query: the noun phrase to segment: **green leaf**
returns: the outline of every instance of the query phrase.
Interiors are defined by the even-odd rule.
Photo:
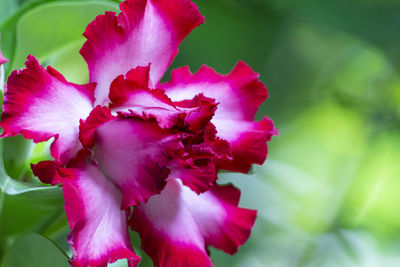
[[[29,234],[19,237],[13,246],[6,253],[1,266],[14,267],[51,267],[56,266],[58,267],[69,266],[67,257],[56,245],[46,238],[36,233],[29,233]]]
[[[61,192],[61,188],[55,187],[33,185],[14,180],[8,176],[4,169],[2,161],[0,158],[0,237],[0,242],[7,237],[14,236],[20,233],[28,232],[34,230],[44,230],[45,226],[49,224],[48,220],[63,212],[63,200]],[[2,151],[2,143],[0,147]]]
[[[24,139],[22,136],[18,135],[18,136],[7,138],[3,140],[4,153],[3,154],[3,161],[4,167],[8,174],[15,179],[21,179],[29,165],[29,159],[32,153],[33,144],[31,140]]]

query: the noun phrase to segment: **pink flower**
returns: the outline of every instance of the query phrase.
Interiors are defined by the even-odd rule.
[[[173,71],[171,81],[160,85],[160,80],[175,56],[180,43],[192,30],[204,21],[195,4],[187,0],[128,0],[120,4],[121,13],[106,12],[89,24],[84,34],[87,40],[80,52],[89,66],[90,84],[78,85],[70,83],[59,73],[51,67],[44,69],[32,55],[28,57],[25,69],[12,72],[8,80],[4,103],[4,110],[0,124],[4,131],[2,137],[21,135],[38,143],[54,137],[50,152],[55,161],[44,161],[32,166],[33,171],[43,182],[62,185],[68,222],[71,230],[68,240],[73,251],[72,266],[102,266],[126,257],[130,266],[136,266],[140,259],[134,252],[129,239],[128,226],[138,232],[142,240],[142,249],[153,259],[155,266],[212,266],[206,247],[211,245],[232,255],[247,240],[256,217],[256,211],[238,207],[240,191],[231,185],[221,186],[216,183],[218,170],[222,169],[247,173],[253,163],[262,164],[267,156],[267,141],[278,132],[269,117],[255,123],[254,118],[259,105],[268,97],[267,89],[258,79],[258,75],[243,62],[239,62],[229,75],[221,75],[205,65],[193,75],[186,66]]]

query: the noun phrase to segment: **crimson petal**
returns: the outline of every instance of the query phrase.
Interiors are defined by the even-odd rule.
[[[156,89],[149,89],[148,86],[149,82],[148,77],[150,69],[149,67],[138,67],[129,72],[124,76],[122,75],[117,77],[111,84],[109,96],[111,102],[109,106],[113,111],[123,116],[129,116],[133,115],[147,119],[154,118],[158,123],[161,128],[171,128],[177,125],[183,125],[184,118],[186,113],[177,109],[170,99],[166,96],[162,90]]]
[[[109,109],[107,114],[107,107],[97,107],[90,115],[86,121],[81,123],[81,139],[85,145],[93,145],[94,157],[99,163],[103,172],[123,193],[122,204],[122,208],[125,209],[133,205],[137,205],[141,202],[146,202],[149,197],[160,192],[165,185],[165,180],[169,174],[168,163],[182,147],[180,140],[181,135],[168,130],[162,129],[154,122],[136,117],[124,118],[112,117]]]
[[[232,254],[248,239],[256,217],[256,211],[237,207],[240,195],[240,191],[232,186],[215,186],[210,190],[202,194],[198,195],[177,179],[169,179],[167,185],[160,195],[153,196],[146,204],[135,208],[129,222],[132,228],[140,234],[143,249],[153,260],[155,266],[169,267],[178,266],[187,266],[200,267],[213,266],[206,250],[206,246],[210,245],[222,250],[227,253]]]
[[[83,85],[78,85],[67,82],[63,76],[51,67],[44,69],[33,56],[29,56],[26,62],[26,69],[15,71],[9,77],[4,98],[3,110],[0,125],[4,130],[1,137],[15,136],[21,133],[26,139],[31,139],[35,142],[42,142],[54,137],[56,138],[51,147],[51,154],[55,160],[65,163],[81,148],[78,137],[79,119],[87,117],[92,109],[94,88],[95,84]]]
[[[71,246],[73,253],[71,260],[72,266],[82,267],[87,266],[104,266],[119,259],[127,259],[130,267],[136,266],[141,259],[134,252],[130,243],[127,224],[127,220],[129,212],[120,209],[122,194],[102,173],[93,162],[87,161],[74,168],[59,169],[65,202],[65,209],[68,221],[71,231],[68,240]]]
[[[226,75],[221,75],[217,73],[212,69],[203,65],[197,73],[192,74],[186,66],[172,71],[171,80],[161,86],[172,100],[181,102],[192,98],[201,93],[208,97],[214,98],[219,104],[214,116],[211,121],[215,125],[218,137],[229,142],[232,150],[233,160],[218,161],[218,166],[225,169],[244,172],[249,172],[252,163],[262,164],[265,161],[268,151],[266,142],[270,140],[271,136],[277,134],[277,130],[274,127],[272,120],[265,118],[259,122],[254,122],[254,118],[258,108],[268,96],[267,88],[258,79],[259,75],[243,62],[239,62],[230,74]]]
[[[171,171],[169,178],[177,178],[181,180],[184,185],[190,188],[198,194],[206,191],[210,189],[214,184],[217,179],[217,171],[214,164],[212,160],[215,156],[215,153],[208,147],[204,147],[201,145],[186,145],[184,152],[173,159],[168,166]]]
[[[147,66],[150,62],[152,66],[150,74],[152,84],[156,85],[159,81],[177,53],[177,48],[184,38],[196,27],[205,21],[199,12],[196,5],[189,0],[127,0],[120,4],[121,13],[117,17],[114,12],[107,12],[103,15],[98,16],[86,29],[84,36],[88,39],[80,51],[89,66],[90,81],[98,84],[95,95],[97,104],[103,104],[107,99],[110,85],[114,78],[138,66]]]

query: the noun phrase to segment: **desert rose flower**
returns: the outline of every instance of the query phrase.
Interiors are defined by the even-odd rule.
[[[270,118],[253,121],[258,108],[268,96],[267,90],[254,71],[243,62],[239,62],[229,75],[221,75],[205,65],[193,74],[185,67],[172,71],[171,82],[159,83],[177,53],[179,44],[196,27],[203,23],[204,19],[195,4],[188,0],[128,0],[120,4],[121,13],[105,12],[88,25],[84,34],[87,39],[80,52],[89,66],[90,84],[79,85],[68,82],[63,76],[51,67],[43,68],[33,56],[28,57],[25,69],[14,71],[8,79],[0,125],[3,129],[2,137],[21,135],[38,143],[54,138],[50,151],[53,160],[32,165],[33,172],[45,183],[62,186],[66,213],[71,232],[68,238],[73,253],[70,261],[73,266],[104,266],[119,259],[127,259],[130,266],[137,266],[140,259],[133,250],[129,237],[128,227],[140,234],[143,249],[152,259],[155,266],[213,266],[206,249],[210,245],[232,255],[248,238],[256,217],[256,211],[238,207],[240,191],[231,185],[217,185],[218,171],[222,169],[247,173],[252,164],[263,164],[267,155],[267,142],[277,132]]]

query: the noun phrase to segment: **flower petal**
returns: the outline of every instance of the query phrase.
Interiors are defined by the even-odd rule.
[[[214,186],[211,190],[199,195],[185,186],[177,179],[169,179],[167,185],[160,195],[153,196],[144,206],[135,207],[130,222],[131,227],[140,234],[142,242],[142,248],[153,260],[155,266],[171,267],[176,266],[192,266],[197,267],[212,266],[205,247],[211,245],[228,253],[233,254],[248,238],[256,217],[256,211],[237,207],[241,192],[232,186]]]
[[[126,258],[130,264],[129,266],[136,266],[140,259],[134,252],[130,243],[127,224],[127,220],[128,212],[120,209],[122,194],[102,173],[94,163],[90,162],[85,162],[74,168],[65,168],[60,170],[61,180],[63,188],[63,193],[65,201],[65,209],[71,232],[68,238],[70,244],[73,252],[71,263],[74,266],[104,266],[117,260]]]
[[[124,77],[123,75],[117,77],[111,84],[109,97],[111,102],[109,106],[113,111],[123,116],[128,116],[133,115],[147,119],[154,118],[158,123],[161,128],[171,128],[177,125],[183,125],[186,113],[177,109],[170,99],[166,96],[162,90],[156,89],[148,89],[148,81],[149,67],[139,67],[132,70]],[[147,75],[147,82],[143,82],[146,80]]]
[[[67,82],[62,75],[49,66],[46,71],[33,56],[29,56],[26,62],[26,69],[15,71],[9,77],[5,94],[4,99],[2,119],[0,125],[4,130],[1,137],[15,136],[21,134],[28,139],[33,139],[34,142],[40,142],[45,141],[52,137],[56,137],[51,147],[51,154],[55,160],[65,163],[80,149],[78,137],[79,119],[87,117],[92,109],[94,85],[78,85]]]
[[[275,129],[273,121],[271,119],[264,117],[261,121],[255,122],[237,121],[231,120],[219,121],[215,121],[216,125],[220,125],[219,130],[223,129],[226,130],[233,130],[230,135],[226,134],[224,137],[228,139],[231,146],[233,159],[216,159],[216,165],[220,168],[228,170],[243,172],[247,173],[250,169],[253,163],[262,164],[266,159],[268,152],[268,147],[267,142],[270,141],[272,136],[278,134],[278,130]]]
[[[191,131],[198,131],[204,129],[214,115],[217,105],[214,99],[205,97],[201,94],[194,97],[193,99],[179,102],[177,107],[163,91],[159,89],[148,89],[150,66],[146,67],[138,67],[130,71],[125,75],[118,76],[112,83],[110,89],[109,98],[111,102],[109,106],[113,111],[120,115],[128,117],[132,115],[140,117],[144,119],[155,119],[161,128],[186,128]]]
[[[83,146],[87,148],[92,148],[95,143],[95,131],[102,125],[110,121],[117,119],[118,118],[111,114],[111,110],[107,107],[103,106],[96,106],[89,115],[86,120],[81,120],[79,128],[79,138]]]
[[[212,187],[217,179],[217,172],[214,164],[212,160],[215,156],[215,153],[208,147],[202,147],[202,145],[186,145],[184,153],[176,157],[169,163],[168,167],[171,171],[169,179],[173,178],[177,178],[181,180],[184,185],[187,186],[197,193],[199,194],[208,190]]]
[[[233,156],[233,160],[225,160],[220,167],[231,170],[244,172],[248,172],[252,163],[262,164],[265,161],[267,153],[267,147],[266,142],[270,140],[271,136],[278,133],[273,125],[272,120],[266,118],[259,122],[254,122],[254,118],[258,108],[268,96],[267,88],[258,79],[258,74],[243,62],[239,62],[230,74],[226,75],[221,75],[217,73],[211,68],[204,66],[196,73],[192,75],[187,66],[173,71],[171,75],[171,81],[161,86],[169,97],[174,101],[181,101],[193,98],[196,95],[202,93],[207,97],[214,98],[219,104],[214,116],[211,122],[215,125],[218,137],[228,141],[231,146]]]
[[[153,86],[157,84],[170,64],[177,52],[177,48],[183,39],[196,27],[205,21],[194,4],[189,0],[128,0],[120,4],[121,13],[117,16],[112,12],[107,12],[103,15],[98,16],[86,29],[84,36],[88,39],[80,51],[89,66],[90,81],[98,84],[95,95],[97,104],[103,104],[107,99],[110,85],[114,78],[138,66],[145,66],[151,63],[152,67],[150,75]]]
[[[96,132],[96,140],[94,148],[94,157],[100,163],[105,174],[120,188],[123,193],[122,207],[126,208],[130,206],[139,204],[139,202],[146,202],[149,197],[160,192],[163,188],[165,184],[164,180],[168,177],[169,171],[166,167],[171,158],[170,154],[174,153],[181,146],[177,137],[168,132],[161,129],[154,123],[137,119],[120,119],[109,122],[100,127]]]
[[[210,98],[206,97],[202,94],[197,94],[199,95],[195,95],[193,99],[181,101],[179,102],[175,102],[175,104],[180,110],[184,110],[187,112],[187,116],[185,118],[185,124],[190,130],[195,132],[197,131],[204,130],[211,120],[214,115],[218,105],[215,101],[215,99]]]
[[[103,113],[105,108],[97,108],[81,126],[81,135],[86,136],[86,140],[94,140],[85,143],[93,145],[94,157],[99,163],[104,173],[123,193],[122,204],[122,208],[125,209],[140,202],[146,202],[149,197],[160,192],[165,185],[165,180],[168,176],[169,172],[167,166],[170,160],[182,149],[182,145],[180,141],[180,135],[176,134],[169,130],[164,130],[157,126],[156,122],[143,120],[139,118],[115,118],[104,123],[104,120],[98,119],[99,123],[97,127],[89,122],[96,121],[95,117],[106,117]],[[91,132],[93,137],[89,137],[90,133],[85,133],[85,131]],[[90,127],[84,125],[87,123]]]
[[[42,161],[36,164],[31,164],[31,168],[35,176],[37,176],[41,181],[42,182],[48,184],[52,184],[54,185],[59,182],[57,181],[58,171],[62,166],[63,165],[58,162],[54,161]],[[56,180],[56,183],[52,182]]]

